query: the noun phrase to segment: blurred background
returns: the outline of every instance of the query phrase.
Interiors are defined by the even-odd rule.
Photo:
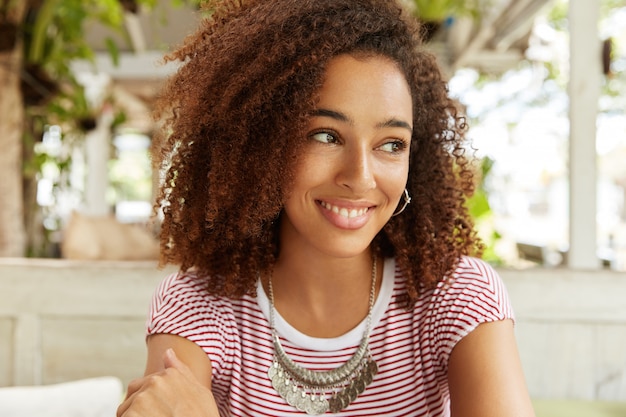
[[[626,115],[626,8],[624,0],[579,1],[580,17],[572,16],[568,0],[509,0],[439,1],[406,0],[407,5],[424,25],[427,46],[438,58],[449,81],[451,94],[458,99],[467,114],[477,170],[481,172],[476,194],[469,204],[488,249],[485,257],[494,264],[518,267],[539,264],[550,266],[567,264],[570,246],[585,253],[576,255],[586,267],[598,265],[619,270],[626,270]],[[156,176],[152,169],[149,154],[154,122],[151,117],[151,103],[165,77],[176,69],[174,64],[160,64],[161,55],[177,45],[196,25],[200,16],[197,1],[169,0],[35,0],[23,2],[4,2],[0,12],[0,107],[0,140],[4,151],[1,157],[0,256],[49,258],[86,256],[63,246],[72,219],[93,220],[103,216],[123,224],[144,225],[145,231],[154,234],[157,225],[149,225]],[[572,94],[570,76],[575,71],[587,93]],[[571,52],[585,54],[577,68],[572,68]],[[572,27],[572,18],[580,20],[578,28]],[[580,218],[571,211],[580,208]],[[152,252],[136,256],[154,256]]]
[[[467,145],[477,173],[476,193],[467,204],[487,247],[485,256],[504,278],[516,312],[519,347],[530,390],[540,416],[626,416],[626,102],[626,0],[402,0],[424,27],[425,45],[436,56],[449,83],[450,92],[467,115],[471,145]],[[160,59],[193,31],[202,16],[198,0],[0,0],[0,386],[53,384],[112,374],[124,384],[142,373],[145,356],[143,325],[152,290],[167,272],[156,269],[158,221],[152,215],[154,192],[159,177],[150,160],[152,137],[158,126],[151,116],[152,104],[163,82],[177,67]]]

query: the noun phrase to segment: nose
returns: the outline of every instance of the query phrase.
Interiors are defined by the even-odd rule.
[[[361,148],[347,147],[341,160],[341,165],[338,171],[337,180],[338,184],[351,190],[356,193],[363,193],[376,187],[376,182],[374,170],[374,162],[370,150],[366,148]]]

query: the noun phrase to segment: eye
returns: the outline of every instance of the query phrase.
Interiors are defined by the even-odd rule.
[[[311,138],[321,143],[326,143],[333,144],[338,142],[338,138],[332,133],[324,131],[320,132],[317,132],[310,135],[310,139]]]
[[[401,140],[394,140],[385,143],[378,148],[385,152],[394,153],[398,153],[406,149],[407,145],[405,141]]]

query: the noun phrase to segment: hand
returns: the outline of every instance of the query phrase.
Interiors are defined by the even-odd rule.
[[[165,353],[163,359],[164,367],[162,371],[134,380],[129,384],[126,399],[118,408],[116,417],[218,417],[219,415],[216,404],[210,389],[199,382],[188,367],[178,358],[172,349],[168,349]]]

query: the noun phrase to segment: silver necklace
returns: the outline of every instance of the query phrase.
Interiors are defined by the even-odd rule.
[[[284,351],[276,330],[274,317],[275,313],[271,274],[268,285],[270,308],[270,320],[274,352],[273,362],[268,371],[268,375],[274,388],[287,403],[301,411],[314,415],[325,414],[328,410],[332,413],[337,413],[347,407],[361,394],[372,381],[378,371],[378,367],[371,355],[369,348],[369,336],[371,328],[371,318],[375,298],[376,276],[376,257],[374,257],[372,269],[372,282],[369,300],[369,306],[365,330],[359,346],[351,358],[341,366],[328,371],[316,371],[304,368],[294,362]]]

